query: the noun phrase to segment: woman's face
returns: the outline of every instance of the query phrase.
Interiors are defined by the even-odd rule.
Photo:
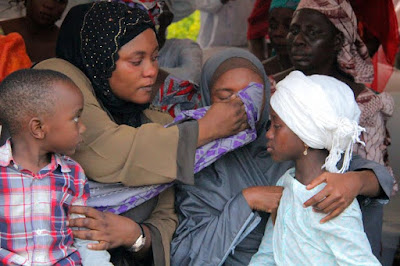
[[[278,54],[287,54],[287,42],[286,38],[288,33],[293,14],[293,9],[287,8],[274,8],[269,14],[269,34],[273,48],[277,51]]]
[[[211,103],[226,101],[234,94],[245,88],[249,83],[254,82],[264,84],[263,80],[258,74],[251,70],[246,68],[235,68],[228,71],[224,73],[216,80],[211,89]]]
[[[145,104],[151,102],[151,98],[154,84],[158,73],[158,44],[155,33],[152,29],[147,29],[129,42],[122,46],[118,53],[119,57],[116,63],[116,68],[112,73],[109,83],[114,94],[122,100],[139,104]]]
[[[59,20],[66,7],[68,3],[68,0],[27,0],[26,3],[27,17],[31,18],[34,22],[40,25],[47,26],[51,26],[55,24],[55,22]]]
[[[295,12],[290,27],[289,32],[287,36],[288,52],[295,69],[299,70],[308,75],[315,74],[329,74],[336,61],[337,53],[341,44],[337,33],[338,31],[325,15],[317,11],[309,9],[302,9]]]

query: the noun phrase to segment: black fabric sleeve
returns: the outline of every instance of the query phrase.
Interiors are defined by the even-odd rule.
[[[192,185],[194,184],[194,172],[195,154],[197,146],[198,138],[198,122],[195,120],[191,120],[177,125],[179,130],[179,139],[177,157],[177,164],[178,168],[177,175],[177,180],[185,184]]]

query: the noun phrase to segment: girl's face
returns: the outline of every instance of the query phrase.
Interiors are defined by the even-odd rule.
[[[292,130],[284,123],[271,107],[271,125],[269,129],[266,134],[267,142],[267,150],[275,161],[283,161],[296,160],[302,156],[305,148],[304,144],[298,136],[294,134]]]
[[[340,34],[336,28],[325,15],[317,11],[309,9],[300,9],[294,13],[287,37],[288,51],[291,60],[296,70],[299,70],[308,75],[315,74],[325,74],[329,75],[330,70],[336,61],[337,54],[341,45],[341,39],[338,39]]]
[[[116,68],[112,73],[109,83],[114,94],[122,100],[139,104],[145,104],[151,102],[151,98],[155,81],[158,73],[158,44],[155,33],[152,29],[147,29],[129,42],[122,46],[118,53],[119,57],[116,63]]]
[[[252,70],[245,68],[235,68],[228,71],[224,73],[216,80],[211,89],[211,103],[226,101],[234,94],[245,88],[249,83],[254,82],[264,84],[264,82],[262,78]]]

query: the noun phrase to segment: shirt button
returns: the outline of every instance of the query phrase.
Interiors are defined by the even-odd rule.
[[[37,231],[36,229],[36,234],[39,235],[43,235],[44,233],[44,229],[38,229]]]

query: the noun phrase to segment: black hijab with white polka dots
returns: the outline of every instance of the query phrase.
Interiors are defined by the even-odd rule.
[[[110,2],[97,2],[93,3],[76,6],[70,10],[61,27],[57,44],[56,53],[58,57],[68,61],[76,66],[85,73],[92,83],[96,96],[113,117],[118,124],[125,124],[136,127],[141,125],[140,115],[142,111],[148,107],[148,104],[137,104],[125,101],[117,97],[112,91],[109,84],[109,79],[116,67],[116,63],[119,49],[125,44],[147,29],[154,29],[154,25],[147,13],[139,9],[134,9],[120,3]]]

